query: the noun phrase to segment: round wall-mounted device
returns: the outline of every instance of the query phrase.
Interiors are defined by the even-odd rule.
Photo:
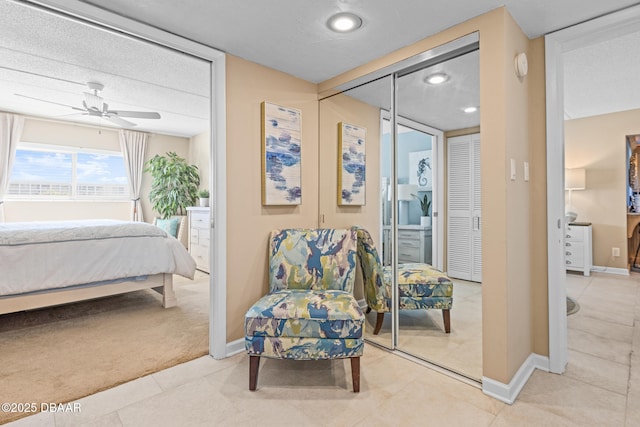
[[[527,75],[528,71],[528,62],[527,58],[526,53],[523,52],[518,54],[515,57],[515,71],[517,76],[521,78]]]

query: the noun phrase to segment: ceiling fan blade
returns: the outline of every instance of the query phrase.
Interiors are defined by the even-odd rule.
[[[117,115],[119,117],[141,118],[144,119],[160,119],[161,117],[159,113],[155,112],[131,111],[114,110],[110,110],[106,113]]]
[[[75,110],[84,111],[84,109],[77,107],[52,101],[42,99],[29,96],[20,94],[14,94],[14,95],[25,98],[48,103],[66,107],[71,108]]]
[[[132,127],[136,126],[136,124],[120,118],[116,116],[112,115],[105,115],[104,117],[108,120],[117,125],[123,127]]]

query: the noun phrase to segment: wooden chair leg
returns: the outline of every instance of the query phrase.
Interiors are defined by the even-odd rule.
[[[258,375],[259,370],[260,356],[256,356],[250,355],[250,367],[249,390],[252,391],[256,390]]]
[[[380,332],[384,319],[384,312],[378,312],[377,315],[377,319],[373,334],[376,335]]]
[[[351,361],[352,379],[354,393],[358,393],[360,390],[360,357],[350,357]]]
[[[448,309],[444,309],[442,310],[444,326],[445,330],[445,333],[450,333],[450,310]]]

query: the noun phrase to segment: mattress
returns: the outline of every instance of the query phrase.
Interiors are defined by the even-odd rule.
[[[90,283],[163,273],[172,273],[193,279],[195,272],[195,262],[180,242],[153,225],[145,223],[108,220],[89,220],[85,221],[63,221],[8,223],[0,223],[0,296],[13,295]]]

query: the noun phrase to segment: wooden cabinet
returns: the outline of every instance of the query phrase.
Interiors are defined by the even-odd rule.
[[[590,223],[571,223],[565,226],[565,264],[567,270],[578,271],[582,271],[585,276],[590,276],[590,272],[592,267],[592,227]]]
[[[210,271],[210,208],[208,207],[187,207],[189,227],[188,246],[189,252],[196,262],[196,265],[199,270],[209,273]]]

